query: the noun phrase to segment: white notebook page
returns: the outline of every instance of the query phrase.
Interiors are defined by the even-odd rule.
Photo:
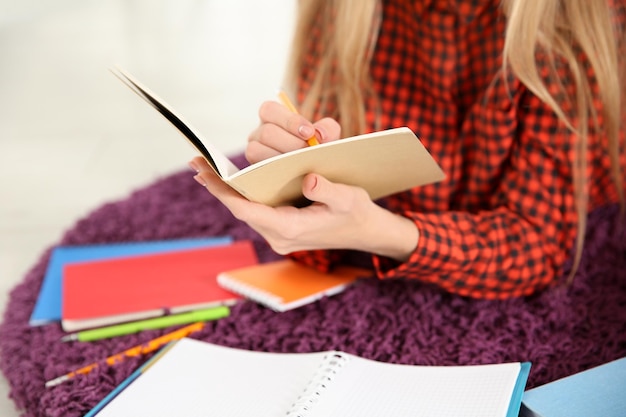
[[[170,417],[174,416],[197,417],[217,416],[242,417],[269,417],[284,416],[314,374],[325,354],[321,353],[303,354],[272,354],[224,348],[191,339],[182,339],[169,351],[103,409],[96,417]]]
[[[517,363],[492,365],[446,367],[394,365],[377,362],[349,355],[349,361],[329,384],[328,388],[311,409],[310,417],[346,416],[373,417],[399,416],[474,417],[505,417],[521,366]]]
[[[287,416],[322,417],[340,416],[377,417],[405,416],[454,417],[505,417],[520,369],[519,363],[492,365],[447,367],[394,365],[368,360],[344,353],[336,360],[334,355],[325,352],[301,354],[275,354],[226,348],[191,339],[182,339],[101,411],[97,417],[167,417],[174,416],[197,417],[215,416],[228,417],[286,417],[295,402],[308,408],[304,413],[296,411]],[[313,393],[313,403],[299,399],[305,392]],[[338,363],[327,373],[318,372],[329,369],[329,359]]]

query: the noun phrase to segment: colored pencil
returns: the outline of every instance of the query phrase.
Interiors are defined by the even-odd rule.
[[[103,364],[108,366],[112,366],[125,360],[126,358],[138,356],[153,352],[173,341],[178,340],[202,329],[207,324],[204,322],[197,322],[149,341],[143,344],[138,345],[108,357],[102,361],[95,362],[63,375],[48,381],[45,384],[46,388],[53,387],[69,380],[79,375],[84,375]]]
[[[280,100],[283,105],[288,108],[291,112],[295,114],[299,114],[299,113],[295,106],[291,101],[288,96],[285,92],[281,90],[278,94]],[[320,143],[314,135],[307,139],[307,144],[310,146],[318,145]]]

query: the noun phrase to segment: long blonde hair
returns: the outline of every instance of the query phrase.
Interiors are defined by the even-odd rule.
[[[585,232],[588,204],[586,151],[590,122],[596,130],[606,134],[614,184],[617,188],[621,206],[625,207],[623,179],[620,164],[619,141],[624,119],[624,97],[626,73],[624,63],[625,46],[623,28],[618,26],[608,0],[502,0],[501,5],[507,24],[503,54],[503,72],[509,69],[537,96],[551,107],[564,124],[575,133],[577,138],[573,183],[578,221],[576,252],[571,278],[580,261]],[[291,59],[288,68],[286,81],[294,90],[305,66],[311,34],[320,28],[326,28],[319,36],[320,41],[314,76],[309,81],[306,95],[301,96],[303,113],[309,117],[318,112],[340,120],[344,137],[359,133],[365,129],[365,102],[375,99],[369,74],[369,67],[381,16],[380,0],[301,0]],[[535,54],[539,48],[551,57],[565,61],[575,84],[575,97],[567,97],[573,105],[573,112],[564,110],[554,95],[546,88],[537,66]],[[585,64],[578,57],[582,51],[595,76],[594,80],[588,79]],[[558,70],[554,66],[550,71],[549,77],[560,82]],[[597,114],[594,100],[602,101],[602,114]],[[602,127],[597,121],[602,117]],[[594,92],[594,81],[598,88]]]
[[[576,253],[570,281],[580,262],[586,225],[588,205],[587,166],[587,141],[591,121],[595,132],[605,132],[608,140],[607,152],[611,161],[612,175],[623,210],[625,204],[622,174],[620,164],[619,145],[620,131],[623,127],[624,115],[624,78],[626,74],[622,57],[625,51],[623,28],[617,27],[607,0],[503,0],[502,4],[508,19],[503,58],[503,67],[509,66],[518,78],[538,97],[550,106],[566,126],[576,134],[575,155],[573,170],[574,193],[578,222],[578,231],[575,248]],[[576,122],[560,107],[555,98],[546,88],[539,74],[534,55],[537,47],[541,47],[551,56],[557,56],[566,62],[575,86],[575,97],[568,97],[573,105]],[[593,71],[598,93],[593,91],[592,80],[588,79],[586,70],[578,57],[582,51]],[[594,102],[598,98],[602,103],[602,115],[597,114]],[[553,66],[548,77],[558,80],[557,70]],[[603,118],[603,125],[599,127],[599,115]]]
[[[308,65],[310,38],[312,34],[318,35],[319,58],[315,63],[316,69],[305,96],[298,99],[301,112],[309,117],[317,113],[322,113],[326,116],[340,119],[344,136],[350,136],[362,132],[365,126],[365,104],[368,99],[375,99],[369,68],[381,16],[379,2],[375,0],[305,0],[298,3],[299,8],[290,60],[288,64],[285,82],[289,89],[296,91],[302,76]]]

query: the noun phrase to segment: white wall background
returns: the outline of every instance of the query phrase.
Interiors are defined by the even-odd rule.
[[[0,0],[0,311],[4,312],[10,291],[39,258],[76,220],[107,201],[118,199],[164,175],[186,168],[186,163],[194,154],[168,123],[111,75],[107,68],[117,64],[131,72],[170,104],[226,154],[236,153],[244,148],[248,132],[256,126],[258,105],[264,100],[273,99],[281,82],[293,23],[294,1],[198,0]],[[8,395],[7,381],[0,375],[0,416],[10,417],[19,415]]]

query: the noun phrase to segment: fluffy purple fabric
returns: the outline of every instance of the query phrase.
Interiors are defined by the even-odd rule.
[[[532,387],[626,355],[626,235],[617,222],[617,206],[601,208],[591,215],[582,264],[571,286],[553,289],[532,297],[500,301],[473,300],[448,294],[417,282],[365,280],[341,294],[286,313],[276,313],[250,302],[241,303],[233,308],[231,316],[213,323],[193,337],[227,346],[274,352],[299,352],[338,349],[381,361],[426,365],[480,364],[507,361],[531,361],[533,365],[527,386]],[[13,291],[0,330],[0,367],[9,380],[12,398],[25,416],[73,417],[83,415],[147,358],[131,359],[112,367],[101,367],[94,372],[50,389],[43,388],[45,381],[172,330],[151,331],[92,343],[59,343],[63,332],[57,323],[32,329],[28,324],[50,253],[49,249]],[[104,205],[80,221],[65,234],[59,245],[69,245],[222,235],[254,240],[261,261],[278,258],[257,234],[231,216],[227,210],[194,182],[189,172],[182,172],[165,178],[133,194],[125,200]]]

